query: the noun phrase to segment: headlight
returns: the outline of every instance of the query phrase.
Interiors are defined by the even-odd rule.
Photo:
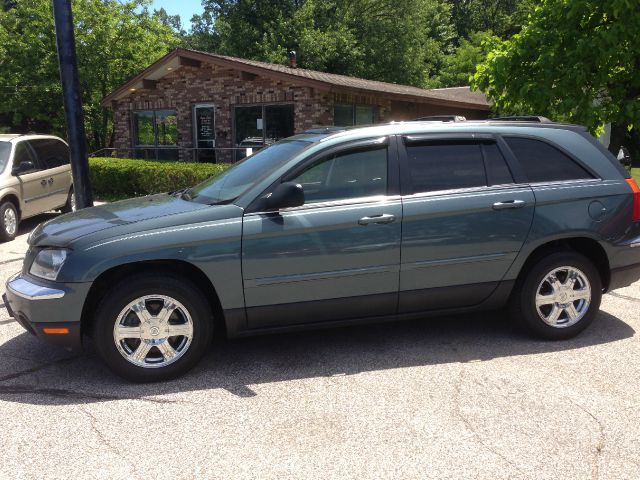
[[[30,268],[29,273],[35,276],[50,280],[55,280],[67,257],[68,250],[62,249],[44,249],[38,253]]]

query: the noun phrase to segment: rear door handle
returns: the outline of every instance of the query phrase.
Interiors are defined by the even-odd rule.
[[[526,202],[522,200],[508,200],[510,201],[497,202],[493,204],[492,208],[495,210],[508,209],[512,209],[521,208],[525,206],[526,206]]]
[[[53,178],[49,178],[48,181],[49,184],[53,184],[54,180]]]
[[[392,223],[395,219],[395,215],[391,214],[381,214],[383,215],[371,216],[365,216],[358,220],[358,223],[363,226],[371,224],[385,224]]]
[[[47,185],[47,181],[46,179],[42,179],[40,183],[41,183],[42,186],[46,186]]]

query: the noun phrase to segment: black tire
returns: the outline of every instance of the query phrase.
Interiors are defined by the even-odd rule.
[[[14,204],[9,201],[4,201],[0,206],[0,242],[4,242],[13,240],[17,233],[19,222],[19,214]],[[10,225],[6,223],[6,219],[11,218],[11,215],[15,220],[15,225]]]
[[[549,340],[562,340],[572,338],[588,327],[593,321],[599,310],[602,294],[602,281],[598,270],[588,258],[574,251],[557,251],[537,258],[530,265],[527,270],[522,273],[517,283],[511,298],[509,309],[511,318],[519,323],[523,329],[537,337]],[[536,306],[536,296],[540,285],[550,272],[562,267],[572,267],[582,272],[590,284],[591,292],[591,300],[583,316],[573,325],[561,327],[550,325],[543,320]],[[567,318],[565,313],[561,313]]]
[[[64,214],[66,213],[70,213],[75,211],[75,200],[73,186],[69,191],[67,199],[67,201],[64,206],[60,209],[60,212]]]
[[[135,382],[147,382],[164,381],[180,376],[195,366],[206,352],[212,342],[213,328],[213,320],[210,305],[200,290],[186,278],[169,274],[154,274],[148,273],[131,276],[116,285],[105,294],[97,308],[93,328],[93,339],[98,355],[115,373],[128,380]],[[151,295],[163,295],[176,300],[184,306],[190,315],[193,326],[193,336],[190,344],[184,353],[173,363],[155,368],[150,368],[136,365],[125,358],[118,348],[114,336],[114,328],[120,312],[136,299]]]

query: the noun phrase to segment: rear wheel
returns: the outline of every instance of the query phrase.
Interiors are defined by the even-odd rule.
[[[17,233],[19,221],[19,216],[15,205],[9,201],[4,201],[0,206],[0,241],[9,241],[14,239]]]
[[[61,213],[68,213],[75,212],[76,210],[76,200],[74,191],[73,187],[69,190],[67,201],[64,206],[60,209]]]
[[[576,252],[568,251],[555,253],[539,258],[519,280],[511,300],[511,314],[526,330],[542,338],[558,340],[571,338],[587,328],[598,312],[602,294],[602,285],[599,273],[591,261]]]
[[[143,274],[126,279],[107,293],[98,307],[94,327],[94,341],[98,354],[115,373],[129,380],[139,382],[161,381],[177,377],[192,368],[204,354],[211,343],[213,321],[208,303],[198,288],[185,278],[168,275]]]

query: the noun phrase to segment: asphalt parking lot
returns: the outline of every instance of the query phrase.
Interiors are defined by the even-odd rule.
[[[291,478],[432,478],[639,479],[640,471],[640,287],[640,283],[603,297],[602,311],[594,325],[578,338],[561,343],[535,341],[521,335],[502,315],[487,314],[248,339],[216,343],[202,363],[186,377],[164,384],[132,385],[114,376],[90,352],[76,356],[38,342],[9,317],[4,306],[0,307],[0,478]],[[25,222],[16,241],[0,245],[0,287],[21,265],[28,231],[53,214]]]

